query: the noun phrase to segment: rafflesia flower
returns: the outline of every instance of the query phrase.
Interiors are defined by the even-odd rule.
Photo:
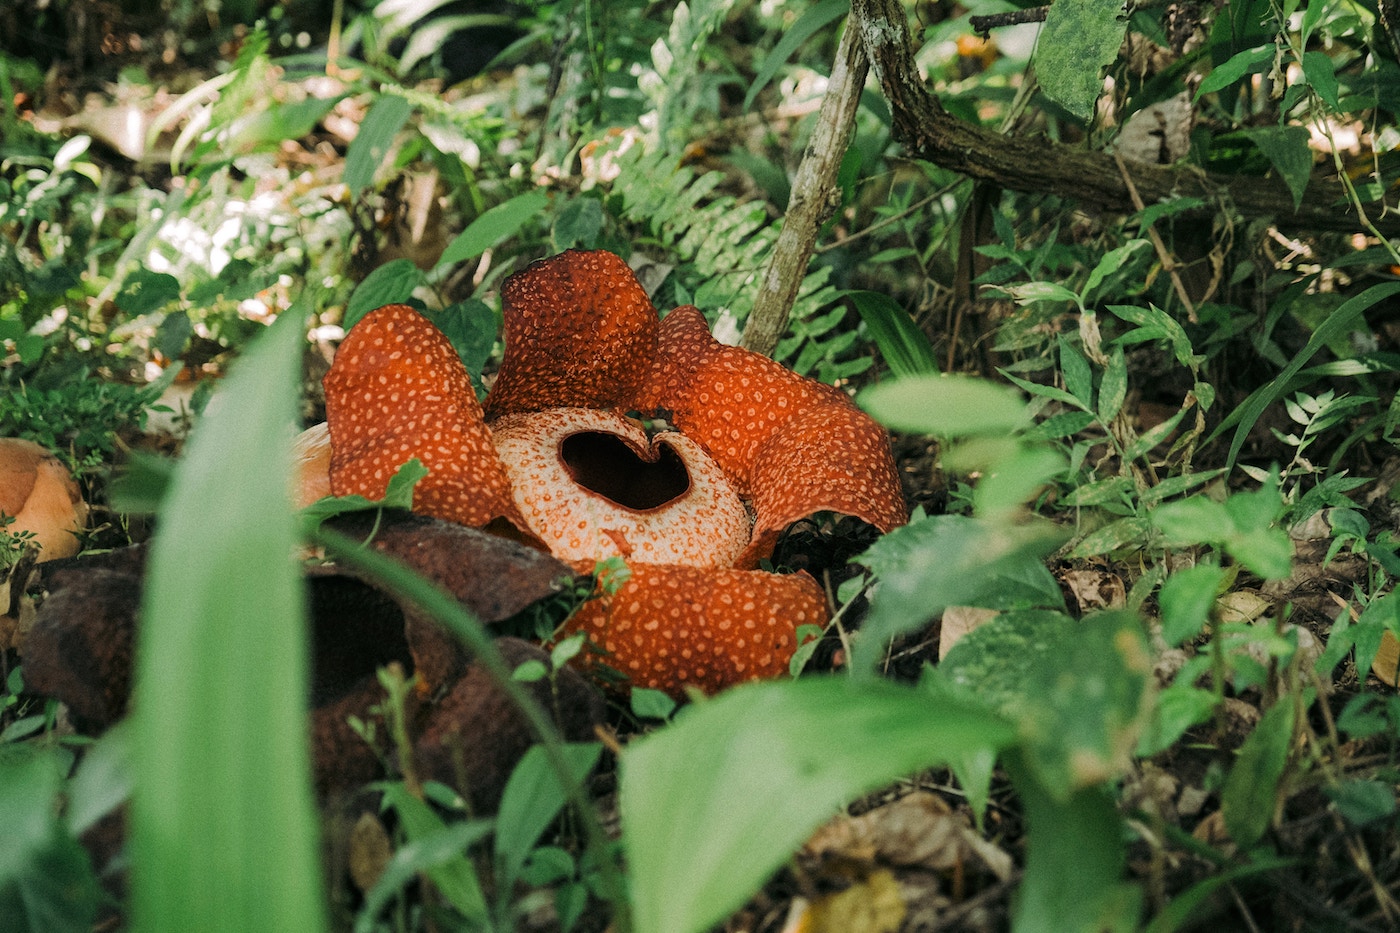
[[[309,430],[302,442],[304,497],[328,487],[336,494],[380,498],[398,467],[416,456],[430,472],[416,487],[413,510],[472,527],[506,525],[584,570],[611,556],[625,558],[632,575],[618,590],[589,600],[568,623],[568,631],[585,631],[607,663],[638,685],[678,693],[688,684],[713,692],[733,683],[782,674],[797,647],[797,626],[828,621],[822,588],[807,573],[777,574],[755,569],[790,525],[823,510],[853,516],[886,532],[907,517],[886,432],[837,389],[792,373],[761,355],[716,342],[696,307],[680,307],[661,319],[625,262],[609,252],[572,250],[529,266],[506,281],[502,290],[506,354],[483,409],[451,344],[426,318],[405,305],[389,305],[367,315],[347,334],[324,381],[328,430]],[[630,413],[664,417],[674,429],[651,436]]]

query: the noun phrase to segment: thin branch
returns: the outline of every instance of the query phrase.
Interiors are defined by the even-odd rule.
[[[1180,277],[1177,264],[1172,256],[1154,225],[1148,224],[1146,230],[1162,265],[1169,275],[1175,290],[1187,313],[1188,321],[1193,324],[1198,323],[1196,309]],[[1114,158],[1117,166],[1132,199],[1135,209],[1139,212],[1145,211],[1145,206],[1122,158],[1115,154]]]
[[[794,180],[788,211],[741,340],[742,347],[770,356],[786,326],[799,289],[806,274],[819,229],[840,203],[835,180],[849,143],[868,68],[857,30],[848,26],[839,45],[828,86],[813,134]]]
[[[985,15],[974,15],[969,18],[969,24],[975,33],[983,39],[988,38],[991,29],[1023,24],[1044,22],[1047,16],[1049,5]]]
[[[862,38],[871,67],[891,107],[894,135],[911,155],[976,179],[984,179],[1013,190],[1053,194],[1074,199],[1089,207],[1123,213],[1133,211],[1131,195],[1111,155],[1040,138],[1006,136],[989,129],[968,123],[949,114],[928,89],[915,63],[905,11],[898,0],[852,0],[852,21]],[[1169,166],[1142,164],[1133,166],[1133,180],[1143,202],[1150,204],[1183,197],[1200,197],[1212,203],[1185,214],[1200,216],[1216,214],[1224,203],[1245,217],[1271,217],[1280,225],[1316,230],[1356,232],[1364,225],[1348,207],[1345,188],[1336,178],[1313,177],[1297,209],[1285,184],[1276,175],[1264,178],[1213,174],[1191,165]],[[1400,234],[1400,216],[1375,220],[1376,232],[1384,236]]]

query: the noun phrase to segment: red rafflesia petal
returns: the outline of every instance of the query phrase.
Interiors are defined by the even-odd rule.
[[[759,571],[711,570],[692,567],[630,563],[631,577],[615,594],[590,601],[569,621],[567,632],[584,631],[603,654],[599,661],[626,675],[633,686],[657,689],[678,697],[688,685],[712,694],[740,682],[784,675],[797,646],[796,627],[803,624],[824,625],[829,618],[823,593],[816,581],[805,573],[778,575]]]
[[[537,262],[507,279],[502,288],[505,356],[487,401],[487,416],[493,419],[504,414],[559,407],[610,408],[625,405],[645,379],[656,351],[658,316],[647,295],[626,263],[616,255],[603,251],[572,250]]]
[[[906,523],[907,513],[887,432],[876,422],[852,404],[821,406],[795,418],[775,433],[758,449],[751,476],[756,517],[751,544],[734,565],[749,568],[770,554],[782,532],[796,522],[818,512],[828,511],[854,516],[884,532]]]
[[[885,533],[908,519],[886,432],[836,388],[802,377],[761,355],[713,340],[702,314],[691,306],[673,310],[662,322],[657,360],[650,380],[636,398],[636,408],[668,410],[674,427],[699,443],[734,478],[741,494],[752,499],[757,513],[754,539],[737,566],[750,567],[770,554],[780,532],[791,523],[821,510],[857,517]]]
[[[509,483],[465,369],[450,342],[436,327],[409,306],[389,305],[364,316],[343,341],[323,382],[332,450],[330,471],[331,487],[336,495],[358,494],[373,499],[383,498],[390,477],[409,459],[418,458],[430,472],[414,489],[414,511],[477,528],[501,516],[524,528],[511,497]]]

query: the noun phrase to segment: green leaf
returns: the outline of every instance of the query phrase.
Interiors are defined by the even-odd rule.
[[[1021,430],[1029,426],[1030,420],[1026,405],[1013,390],[984,380],[957,375],[924,375],[904,378],[870,387],[859,394],[858,403],[886,426],[899,430],[948,437],[1001,434]]]
[[[7,747],[0,756],[0,826],[4,826],[4,842],[0,846],[0,927],[20,933],[88,933],[96,917],[100,892],[85,851],[72,836],[62,830],[57,815],[62,778],[70,758],[55,750],[22,745]]]
[[[937,670],[939,676],[962,695],[976,697],[1017,724],[1027,761],[1050,794],[1065,800],[1076,790],[1110,780],[1128,768],[1132,752],[1149,719],[1152,678],[1150,654],[1139,618],[1127,612],[1098,613],[1078,622],[1059,612],[1029,610],[1003,613],[965,636],[951,649]]]
[[[872,673],[890,638],[924,625],[951,604],[1001,609],[1030,606],[1063,606],[1059,590],[1040,558],[1061,542],[1060,530],[1040,524],[1012,525],[953,515],[938,515],[913,522],[880,538],[859,559],[872,570],[879,584],[872,596],[872,608],[853,651],[852,670],[860,677]]]
[[[87,749],[77,770],[68,787],[68,805],[65,812],[65,823],[71,833],[81,834],[128,799],[132,789],[132,765],[130,747],[130,720],[124,720],[103,734],[100,739]]]
[[[676,709],[676,701],[662,691],[646,688],[634,688],[631,693],[630,700],[630,707],[634,716],[644,719],[668,719]]]
[[[1151,523],[1164,535],[1167,546],[1180,547],[1222,541],[1234,533],[1235,527],[1223,505],[1203,496],[1194,497],[1163,504],[1151,513]]]
[[[1015,286],[1002,286],[1001,290],[1010,294],[1017,303],[1024,305],[1040,301],[1066,301],[1078,306],[1080,302],[1078,294],[1066,287],[1057,283],[1037,281]]]
[[[1298,865],[1301,860],[1275,857],[1262,857],[1241,865],[1218,871],[1173,896],[1164,908],[1145,928],[1145,933],[1175,933],[1179,931],[1200,928],[1199,923],[1194,924],[1190,921],[1202,919],[1194,915],[1196,911],[1211,903],[1214,896],[1219,889],[1240,880]],[[1200,912],[1209,917],[1209,906]]]
[[[561,811],[567,799],[565,792],[542,747],[537,745],[530,748],[515,767],[504,789],[496,819],[495,852],[499,873],[497,883],[509,890],[541,836]],[[601,744],[595,742],[562,745],[574,782],[581,783],[595,767],[602,750]]]
[[[233,367],[220,395],[194,433],[164,502],[149,560],[138,642],[133,703],[134,786],[131,813],[133,927],[151,933],[197,929],[212,933],[268,929],[322,930],[326,925],[305,719],[308,687],[304,595],[294,553],[298,540],[287,480],[292,468],[290,427],[295,420],[303,315],[286,311]]]
[[[1070,411],[1053,415],[1037,423],[1034,427],[1027,431],[1025,436],[1029,440],[1052,440],[1071,437],[1086,429],[1098,420],[1094,412]]]
[[[1063,505],[1071,507],[1079,507],[1109,505],[1125,505],[1132,502],[1137,486],[1131,477],[1119,475],[1112,475],[1075,487],[1060,500]]]
[[[376,919],[391,899],[405,886],[423,874],[433,877],[438,875],[445,866],[464,859],[462,852],[488,835],[493,825],[490,820],[472,820],[430,829],[400,847],[385,866],[379,878],[367,894],[354,926],[355,933],[372,933],[376,928]]]
[[[1017,445],[1013,455],[1001,458],[981,475],[973,493],[974,514],[982,518],[992,519],[998,516],[1007,516],[1019,510],[1051,480],[1065,471],[1067,462],[1060,453],[1047,447]]]
[[[115,299],[118,308],[132,317],[147,314],[160,309],[179,298],[180,288],[178,280],[172,275],[139,268],[130,274]]]
[[[570,201],[559,211],[553,227],[552,236],[555,250],[561,252],[574,247],[593,249],[603,226],[604,217],[601,200],[594,197],[578,197]]]
[[[1048,793],[1019,753],[1008,755],[1007,768],[1019,794],[1027,822],[1027,848],[1025,872],[1013,900],[1013,925],[1015,933],[1127,933],[1137,930],[1141,911],[1141,891],[1123,881],[1124,860],[1121,840],[1128,834],[1110,790],[1100,786],[1082,788],[1065,797]]]
[[[854,291],[847,294],[858,314],[869,330],[892,373],[899,379],[909,376],[938,374],[939,370],[931,343],[907,312],[887,294],[867,291]]]
[[[1098,416],[1101,423],[1108,424],[1121,410],[1125,400],[1127,391],[1127,374],[1125,358],[1121,347],[1114,347],[1109,358],[1109,363],[1101,379],[1098,403]]]
[[[1156,504],[1165,499],[1185,493],[1199,486],[1208,484],[1224,474],[1221,468],[1167,478],[1142,493],[1141,502],[1146,505]]]
[[[417,458],[412,458],[398,468],[387,484],[384,497],[379,500],[372,500],[357,494],[337,497],[329,496],[308,505],[300,512],[304,534],[312,534],[328,519],[346,513],[384,508],[392,508],[410,511],[412,507],[413,493],[417,483],[428,475],[428,471]]]
[[[1200,689],[1185,681],[1179,679],[1158,693],[1155,710],[1151,721],[1141,737],[1134,753],[1139,757],[1149,757],[1167,749],[1176,743],[1187,730],[1207,720],[1211,715],[1219,700],[1212,691]]]
[[[1251,847],[1262,837],[1272,819],[1280,784],[1285,771],[1294,727],[1295,709],[1293,696],[1286,695],[1264,713],[1255,729],[1244,742],[1222,790],[1221,807],[1226,828],[1232,838],[1242,847]]]
[[[1271,382],[1252,393],[1237,409],[1238,415],[1225,418],[1208,440],[1212,439],[1233,424],[1236,426],[1226,463],[1227,470],[1232,468],[1247,436],[1265,409],[1289,392],[1292,380],[1309,360],[1337,335],[1349,333],[1357,324],[1366,310],[1400,291],[1400,282],[1388,282],[1372,286],[1349,299],[1329,315],[1323,323],[1314,331],[1305,346]]]
[[[492,308],[478,299],[468,299],[452,305],[439,312],[428,313],[427,317],[447,336],[474,381],[479,381],[484,368],[493,351],[499,329],[498,317]]]
[[[1271,162],[1289,189],[1294,201],[1295,209],[1299,206],[1310,179],[1313,165],[1312,151],[1309,146],[1309,131],[1303,126],[1267,126],[1242,130],[1243,134],[1250,139]]]
[[[342,324],[347,332],[367,314],[386,305],[407,302],[423,280],[422,272],[410,259],[400,258],[384,264],[375,269],[359,283],[348,301]]]
[[[1185,212],[1197,210],[1205,206],[1206,202],[1204,198],[1192,196],[1177,196],[1168,200],[1155,203],[1147,206],[1138,216],[1141,229],[1145,231],[1158,220]]]
[[[896,778],[948,761],[950,757],[1003,747],[1013,737],[1009,725],[983,710],[881,680],[857,683],[845,678],[813,678],[790,682],[744,685],[688,709],[671,725],[628,745],[620,759],[620,807],[625,855],[631,871],[635,929],[677,933],[698,933],[715,925],[743,904],[816,828],[849,801]]]
[[[1360,780],[1350,780],[1325,790],[1339,813],[1352,825],[1360,827],[1392,817],[1396,812],[1397,806],[1395,786],[1380,781]]]
[[[187,313],[182,310],[167,314],[158,327],[152,343],[152,349],[169,359],[177,359],[184,351],[194,331],[193,326]]]
[[[1259,69],[1261,65],[1273,59],[1275,51],[1273,45],[1263,45],[1238,52],[1229,59],[1212,70],[1201,83],[1196,92],[1194,100],[1198,100],[1203,95],[1219,91],[1238,81],[1246,75]]]
[[[1020,378],[1005,370],[998,370],[1002,375],[1015,385],[1034,396],[1058,401],[1076,408],[1084,409],[1083,405],[1076,397],[1062,389],[1052,385],[1044,385]]]
[[[1103,69],[1115,60],[1127,29],[1122,0],[1057,0],[1050,7],[1036,47],[1034,60],[1038,80],[1048,96],[1080,120],[1088,122],[1093,115],[1095,104],[1103,89]]]
[[[1162,619],[1162,636],[1170,647],[1176,647],[1197,636],[1204,627],[1226,574],[1223,568],[1206,564],[1180,570],[1168,577],[1161,590],[1159,597]]]
[[[1082,538],[1072,549],[1069,556],[1077,558],[1098,556],[1108,554],[1123,548],[1140,549],[1146,545],[1151,527],[1149,519],[1133,516],[1111,522],[1099,528]]]
[[[1159,444],[1165,441],[1176,429],[1190,408],[1183,408],[1165,420],[1144,432],[1131,444],[1124,451],[1123,457],[1126,462],[1130,462],[1144,456]]]
[[[758,94],[772,79],[779,69],[811,36],[830,23],[847,13],[849,9],[849,0],[824,0],[809,9],[789,28],[784,31],[783,35],[756,70],[755,76],[742,104],[742,110],[747,111]]]
[[[1089,362],[1081,350],[1062,334],[1058,338],[1059,356],[1066,390],[1077,400],[1078,405],[1086,410],[1094,410],[1094,398],[1092,372]]]
[[[1146,239],[1134,239],[1105,253],[1090,274],[1082,291],[1085,301],[1089,301],[1094,292],[1106,278],[1121,271],[1134,254],[1151,245]]]
[[[358,132],[347,150],[342,177],[348,189],[351,201],[357,200],[364,189],[373,182],[376,171],[384,161],[400,129],[404,126],[412,112],[412,105],[404,98],[396,95],[384,94],[376,99],[361,122]]]
[[[449,827],[425,801],[411,793],[401,781],[380,785],[384,807],[394,809],[409,843],[422,843],[427,851],[435,855],[423,869],[442,895],[463,917],[480,922],[488,916],[488,909],[474,866],[463,853],[464,846],[457,846],[454,851],[444,852],[437,843],[446,830],[453,829],[468,837],[475,836],[477,828],[472,822]]]
[[[531,191],[514,197],[484,212],[451,241],[438,262],[437,269],[443,269],[476,257],[517,232],[549,204],[549,195],[541,191]]]
[[[1309,51],[1304,53],[1301,62],[1303,73],[1308,83],[1333,113],[1342,113],[1339,96],[1339,87],[1336,75],[1334,61],[1323,51]]]

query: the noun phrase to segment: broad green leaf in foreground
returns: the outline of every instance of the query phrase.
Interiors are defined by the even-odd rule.
[[[923,626],[952,604],[998,609],[1063,606],[1060,590],[1040,558],[1063,540],[1059,530],[1042,524],[1013,525],[962,516],[942,515],[925,518],[891,532],[873,545],[858,559],[872,570],[878,583],[872,599],[872,609],[854,649],[851,666],[857,677],[871,674],[891,638]]]
[[[813,830],[853,798],[905,774],[1009,743],[1012,729],[989,712],[890,683],[817,678],[740,687],[689,709],[671,725],[628,746],[620,760],[620,804],[626,860],[631,868],[635,930],[681,933],[707,930],[745,902]]]
[[[1116,58],[1127,28],[1122,0],[1059,0],[1050,6],[1034,58],[1038,80],[1048,95],[1077,118],[1086,122],[1092,117],[1095,103],[1103,89],[1102,69]]]
[[[1030,610],[1004,613],[961,638],[933,674],[959,696],[972,696],[1017,724],[1025,760],[1050,796],[1067,801],[1078,789],[1100,785],[1122,773],[1147,722],[1152,698],[1150,656],[1139,618],[1124,612],[1104,612],[1077,621],[1060,612]]]
[[[1013,930],[1020,933],[1129,933],[1138,929],[1142,897],[1139,887],[1123,881],[1124,858],[1121,841],[1126,831],[1111,791],[1105,786],[1084,786],[1065,796],[1049,793],[1018,754],[1010,754],[1006,763],[1025,810],[1028,831],[1025,872],[1014,898]]]
[[[860,394],[859,404],[884,424],[897,430],[924,433],[944,437],[958,437],[972,435],[1000,435],[1030,427],[1030,415],[1027,407],[1014,390],[984,380],[954,375],[922,375],[903,378],[871,387]]]
[[[5,829],[0,851],[0,929],[17,932],[30,931],[49,933],[84,933],[92,928],[101,895],[86,852],[73,836],[62,829],[57,813],[63,775],[72,758],[65,752],[22,744],[0,746],[0,825]]]
[[[133,928],[149,933],[180,931],[321,930],[326,922],[312,800],[306,723],[307,667],[302,587],[293,552],[298,538],[289,492],[291,426],[295,419],[296,374],[302,335],[300,315],[287,312],[238,362],[192,438],[165,500],[150,557],[134,688],[134,785],[131,830]]]

